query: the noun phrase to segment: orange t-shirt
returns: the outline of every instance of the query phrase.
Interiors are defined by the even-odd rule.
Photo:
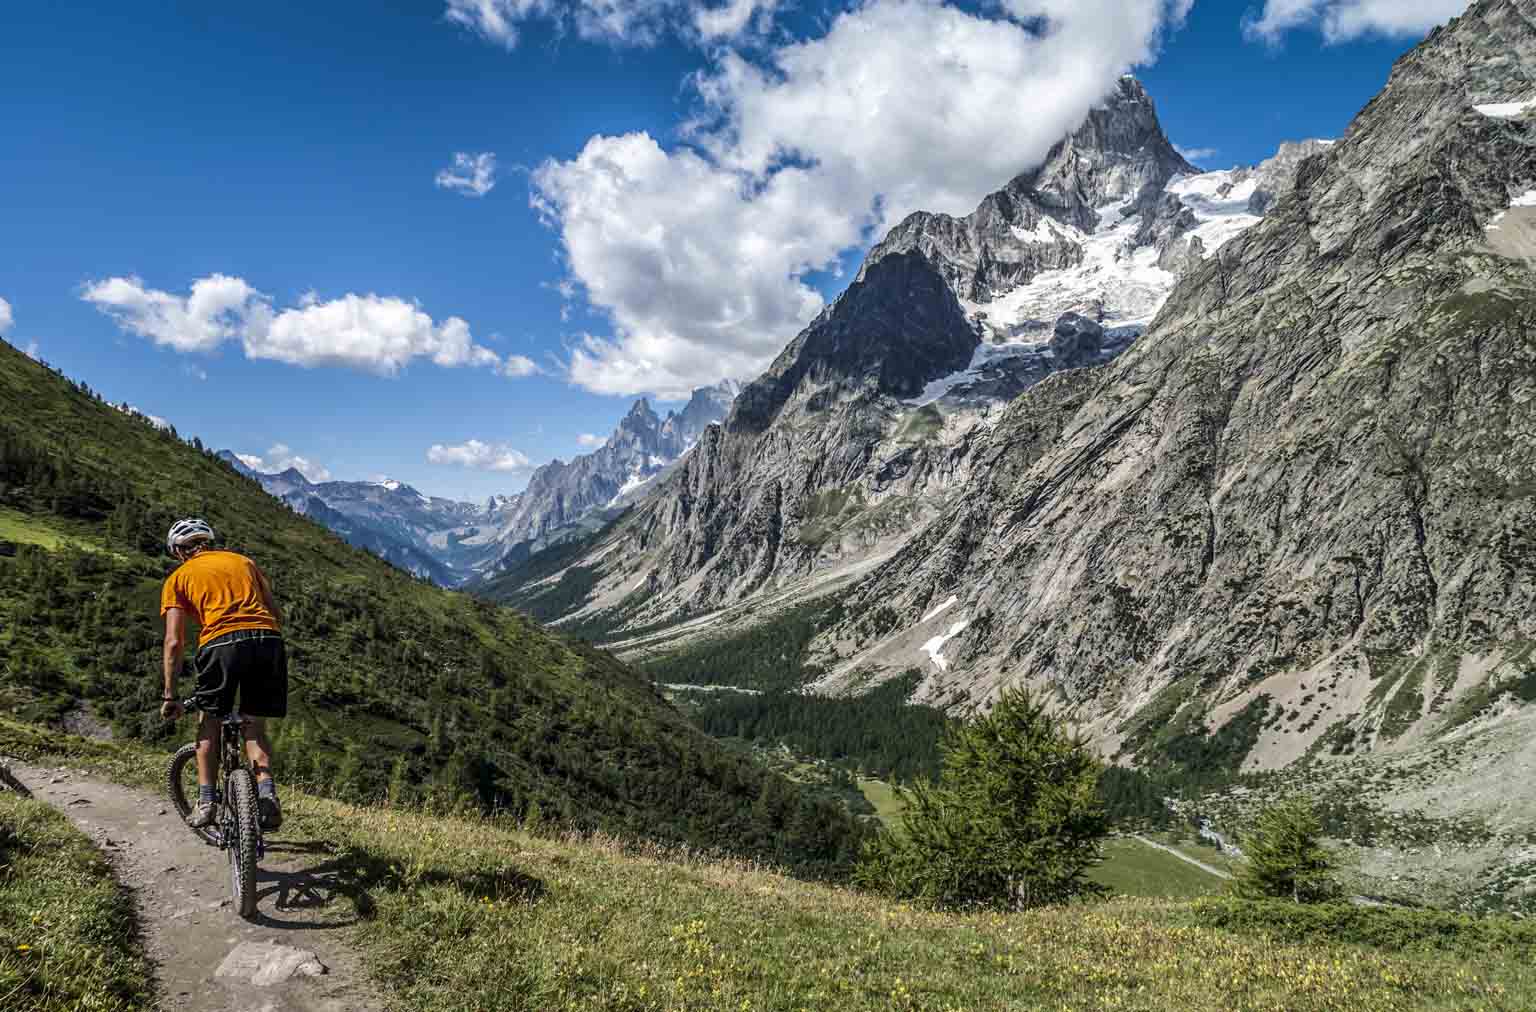
[[[187,610],[201,627],[199,639],[200,646],[230,632],[246,630],[280,630],[277,618],[266,605],[263,591],[266,586],[265,577],[250,559],[231,551],[205,549],[183,563],[165,581],[162,592],[161,616],[173,607]]]

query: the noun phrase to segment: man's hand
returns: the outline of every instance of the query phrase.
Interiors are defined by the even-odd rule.
[[[163,701],[160,710],[161,717],[168,721],[174,721],[179,719],[185,714],[185,708],[182,703],[174,701]]]

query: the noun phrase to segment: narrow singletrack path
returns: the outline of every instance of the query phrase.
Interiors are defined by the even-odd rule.
[[[1167,853],[1212,875],[1224,879],[1230,880],[1233,876],[1229,873],[1185,854],[1174,848],[1154,841],[1140,835],[1134,835],[1133,838],[1149,846]]]
[[[342,936],[358,919],[357,908],[345,893],[343,877],[320,842],[288,839],[284,830],[272,835],[258,873],[258,915],[245,922],[231,910],[227,854],[200,841],[182,824],[168,798],[89,777],[69,769],[13,764],[13,772],[38,798],[61,810],[98,845],[135,898],[149,954],[158,966],[163,1009],[179,1012],[377,1012],[388,1006],[366,982],[360,960]]]

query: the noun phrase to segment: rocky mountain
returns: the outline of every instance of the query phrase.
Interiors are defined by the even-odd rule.
[[[430,539],[437,532],[464,524],[481,512],[472,504],[427,496],[408,485],[388,479],[379,482],[311,481],[293,467],[278,473],[256,472],[228,450],[217,454],[239,472],[257,480],[266,491],[293,509],[338,533],[351,544],[366,549],[401,569],[448,587],[462,582],[450,559],[431,549]]]
[[[698,450],[574,565],[590,592],[574,597],[556,583],[503,581],[493,592],[545,614],[577,614],[582,622],[618,627],[647,626],[745,604],[760,597],[793,599],[850,580],[897,549],[921,524],[947,511],[974,468],[975,454],[1009,401],[1053,373],[1106,363],[1126,350],[1152,319],[1179,277],[1260,219],[1248,207],[1261,182],[1277,175],[1261,168],[1202,174],[1180,156],[1162,132],[1152,100],[1138,81],[1125,77],[1072,135],[964,218],[919,212],[902,221],[871,251],[852,285],[786,348],[764,375],[744,387],[725,426],[706,435]]]
[[[1157,143],[1140,89],[1129,81],[1053,155],[961,219],[916,214],[876,247],[854,285],[787,348],[676,473],[560,570],[503,594],[598,631],[628,654],[710,645],[812,598],[823,604],[803,656],[813,692],[850,693],[916,668],[920,698],[960,709],[984,705],[1007,685],[1035,687],[1121,761],[1283,772],[1290,790],[1324,791],[1366,826],[1415,825],[1458,850],[1408,875],[1475,880],[1500,895],[1536,875],[1529,844],[1536,804],[1536,628],[1536,0],[1477,0],[1396,63],[1383,89],[1337,142],[1290,146],[1255,168],[1192,175]],[[1362,854],[1388,890],[1412,860],[1406,836]]]
[[[1385,90],[1360,114],[1343,139],[1308,156],[1263,219],[1184,275],[1148,333],[1109,366],[1050,378],[1011,403],[981,445],[955,509],[927,527],[849,593],[846,619],[822,644],[836,665],[826,688],[873,664],[924,666],[929,697],[957,690],[978,701],[1016,681],[1047,685],[1118,747],[1134,747],[1135,713],[1203,701],[1189,712],[1218,725],[1246,710],[1262,714],[1249,764],[1283,766],[1323,742],[1360,750],[1443,730],[1458,701],[1507,677],[1525,678],[1536,627],[1536,280],[1529,255],[1513,256],[1489,228],[1536,188],[1536,118],[1489,116],[1484,109],[1536,94],[1536,1],[1483,0],[1398,63]]]
[[[687,453],[708,426],[724,419],[738,387],[728,382],[696,391],[684,407],[660,419],[645,399],[637,402],[600,449],[566,463],[558,459],[537,469],[522,493],[490,497],[483,505],[429,496],[399,481],[312,483],[294,468],[278,473],[256,473],[229,450],[218,455],[295,510],[341,534],[350,543],[369,550],[398,567],[445,586],[457,586],[495,572],[499,567],[555,540],[600,525]]]

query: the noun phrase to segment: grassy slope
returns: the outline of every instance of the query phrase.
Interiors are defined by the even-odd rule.
[[[1090,878],[1122,895],[1164,898],[1189,898],[1217,894],[1226,885],[1223,880],[1173,856],[1131,838],[1122,837],[1107,841],[1105,848],[1105,861],[1090,873]]]
[[[0,793],[0,1012],[76,1012],[83,1009],[117,1012],[152,1008],[152,996],[148,983],[149,966],[140,946],[130,897],[122,890],[91,843],[61,815],[41,802],[24,800],[12,793]]]
[[[1428,951],[1395,953],[1341,944],[1279,944],[1266,937],[1202,928],[1188,904],[1143,899],[1008,915],[937,915],[845,890],[786,878],[752,864],[699,860],[674,852],[623,847],[608,839],[531,835],[503,821],[432,817],[409,811],[349,805],[294,792],[289,798],[284,839],[329,850],[342,888],[364,919],[355,935],[373,972],[406,1009],[475,1012],[671,1012],[677,1010],[800,1012],[918,1009],[944,1012],[1053,1009],[1206,1010],[1233,1012],[1453,1009],[1521,1010],[1536,1006],[1536,975],[1523,948],[1491,946],[1454,956]],[[148,784],[159,759],[125,747],[88,742],[0,720],[0,751],[90,766],[130,782]]]
[[[291,511],[219,460],[100,401],[0,341],[0,539],[17,543],[15,557],[0,556],[0,711],[53,722],[84,698],[121,733],[168,742],[191,732],[165,728],[158,719],[158,589],[170,563],[155,550],[172,516],[207,516],[230,546],[251,555],[268,571],[287,614],[293,682],[292,713],[278,739],[287,774],[352,800],[381,796],[391,786],[417,800],[539,810],[578,824],[824,865],[853,848],[851,823],[831,806],[810,807],[791,785],[711,741],[663,702],[644,678],[605,654],[548,633],[513,611],[412,579]]]

